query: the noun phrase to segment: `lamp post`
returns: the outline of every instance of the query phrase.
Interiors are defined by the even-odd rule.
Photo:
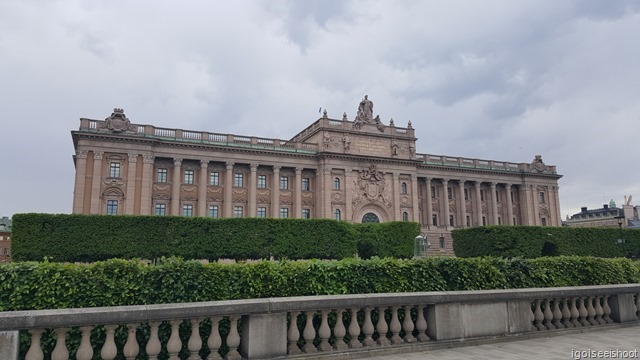
[[[421,234],[417,236],[416,236],[414,240],[414,258],[423,258],[427,256],[427,251],[430,246],[428,242],[427,237]]]
[[[618,244],[624,244],[625,242],[622,233],[622,226],[625,218],[624,215],[619,215],[621,216],[614,217],[618,222],[620,233],[620,237],[617,241]]]

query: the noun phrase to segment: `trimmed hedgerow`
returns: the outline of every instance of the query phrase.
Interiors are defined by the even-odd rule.
[[[535,258],[542,256],[574,255],[578,256],[615,257],[623,257],[638,258],[640,254],[640,231],[632,229],[598,228],[542,227],[526,226],[487,226],[452,230],[453,245],[456,256],[463,257],[491,256]],[[619,239],[623,239],[624,243],[619,243]]]
[[[382,257],[411,258],[413,254],[414,239],[420,232],[420,224],[416,222],[385,222],[387,223],[373,224],[369,223],[359,224],[354,224],[357,233],[358,253],[361,258],[367,259],[373,256]]]

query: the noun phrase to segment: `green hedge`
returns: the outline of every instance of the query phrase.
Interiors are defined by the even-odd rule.
[[[621,257],[638,258],[640,254],[640,231],[632,229],[598,228],[544,227],[525,226],[489,226],[452,230],[454,253],[460,257],[494,256],[534,258],[542,256],[574,255],[579,256],[614,257]],[[618,239],[624,239],[624,244],[619,244]]]
[[[194,217],[124,216],[29,214],[18,214],[13,216],[12,255],[15,261],[41,260],[46,257],[53,261],[88,262],[117,258],[132,258],[155,259],[165,256],[174,256],[190,259],[258,259],[274,257],[278,259],[340,259],[354,256],[358,251],[358,238],[366,243],[367,256],[386,256],[411,257],[413,240],[419,231],[418,223],[399,222],[365,225],[353,224],[325,219],[208,218]],[[358,230],[366,228],[366,232]]]
[[[627,259],[607,259],[587,257],[551,257],[532,259],[470,258],[437,257],[420,260],[409,259],[376,258],[365,260],[351,258],[338,261],[260,261],[253,263],[224,264],[218,263],[202,264],[195,260],[164,259],[154,266],[139,261],[115,259],[87,264],[73,264],[46,262],[20,262],[0,264],[0,311],[169,303],[311,295],[464,290],[593,285],[640,282],[640,263]]]

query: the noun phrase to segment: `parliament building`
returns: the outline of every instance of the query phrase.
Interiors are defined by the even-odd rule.
[[[323,116],[288,140],[178,129],[160,128],[152,125],[131,123],[122,109],[115,109],[105,121],[81,118],[79,130],[72,132],[75,151],[75,178],[73,213],[83,214],[230,217],[328,218],[353,222],[417,221],[431,243],[431,253],[451,254],[450,231],[454,228],[488,225],[524,225],[559,226],[561,220],[556,167],[545,164],[539,154],[528,164],[417,153],[415,131],[410,121],[406,127],[397,127],[391,119],[387,125],[373,115],[373,103],[366,97],[360,102],[355,120],[329,118],[325,110]]]

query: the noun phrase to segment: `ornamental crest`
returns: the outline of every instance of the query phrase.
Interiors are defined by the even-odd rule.
[[[376,165],[372,164],[369,168],[361,170],[358,179],[354,181],[355,189],[355,194],[353,201],[353,205],[358,204],[364,201],[372,202],[375,201],[379,201],[389,207],[392,206],[391,198],[387,182],[384,179],[383,174],[376,169]]]
[[[131,124],[128,118],[124,115],[124,110],[116,107],[110,117],[106,118],[104,123],[99,126],[101,129],[105,129],[117,132],[132,131],[136,131],[136,126]]]
[[[536,172],[543,173],[549,173],[551,172],[549,168],[543,161],[541,155],[535,155],[535,157],[531,164],[531,168]]]

